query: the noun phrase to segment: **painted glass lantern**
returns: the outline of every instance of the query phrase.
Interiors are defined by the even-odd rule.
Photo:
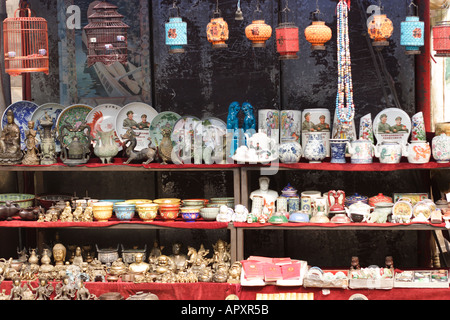
[[[392,36],[394,28],[391,20],[384,14],[375,14],[373,18],[368,25],[368,32],[371,39],[373,40],[372,45],[376,47],[381,47],[390,45],[388,39]]]
[[[25,73],[38,72],[49,73],[48,37],[47,21],[43,18],[31,16],[31,10],[28,8],[20,8],[15,11],[13,18],[6,18],[3,22],[4,60],[5,58],[5,71],[12,76],[16,76]],[[16,16],[19,11],[23,16]]]
[[[425,23],[419,20],[417,13],[410,12],[405,21],[401,22],[401,35],[400,42],[402,46],[405,46],[406,54],[421,54],[420,47],[424,46],[425,28]],[[409,7],[410,11],[412,11],[413,6],[417,11],[417,7],[412,1]]]
[[[288,22],[288,13],[290,10],[286,3],[286,7],[282,10],[282,18],[284,15],[284,20],[281,21],[276,29],[276,39],[277,51],[279,54],[279,60],[299,59],[298,58],[297,54],[299,50],[299,27],[295,26],[293,22]]]
[[[221,17],[220,9],[216,8],[213,17],[210,22],[207,26],[206,30],[208,42],[212,43],[212,48],[226,48],[229,46],[225,43],[229,38],[229,30],[227,22]]]
[[[126,65],[128,56],[127,41],[127,33],[129,26],[123,22],[124,16],[117,12],[118,7],[103,1],[93,7],[93,13],[88,17],[89,23],[84,28],[86,35],[88,52],[87,63],[89,67],[98,62],[108,65],[118,62]]]
[[[308,42],[311,43],[311,50],[326,50],[325,43],[332,39],[332,33],[331,29],[326,25],[324,21],[312,21],[312,24],[305,29],[305,37]]]
[[[450,21],[442,21],[435,25],[432,30],[433,38],[433,48],[436,52],[435,57],[450,57]]]
[[[169,53],[181,53],[185,52],[184,45],[187,45],[187,23],[183,21],[179,14],[179,8],[174,4],[170,11],[172,13],[176,10],[176,15],[170,17],[168,22],[165,25],[165,39],[166,43],[169,47]]]
[[[279,56],[279,60],[298,59],[298,55],[297,54],[299,50],[299,28],[291,22],[280,23],[276,30],[276,35],[277,51],[280,55]]]
[[[246,36],[252,43],[252,47],[256,47],[265,48],[266,46],[266,41],[271,37],[272,33],[272,28],[270,25],[266,24],[262,16],[262,12],[260,9],[260,5],[258,0],[257,8],[254,13],[254,18],[252,19],[252,23],[245,28],[245,32]]]

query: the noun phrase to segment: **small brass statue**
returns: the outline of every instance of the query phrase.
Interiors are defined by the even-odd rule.
[[[98,300],[97,296],[93,294],[91,294],[89,290],[85,287],[85,284],[83,280],[79,280],[78,284],[78,288],[79,288],[76,293],[76,300]]]
[[[22,161],[22,164],[27,165],[39,165],[40,163],[39,155],[39,151],[37,147],[37,142],[36,138],[37,132],[34,128],[35,123],[33,121],[29,121],[28,124],[28,129],[26,132],[26,148],[24,157]]]
[[[57,284],[55,290],[56,295],[54,299],[55,300],[71,300],[74,298],[75,294],[75,290],[74,286],[68,281],[70,280],[68,276],[65,276],[62,282]]]
[[[41,142],[40,143],[40,147],[41,151],[40,156],[40,165],[49,165],[53,164],[57,162],[56,145],[56,129],[52,127],[54,127],[54,123],[52,118],[45,111],[45,115],[38,122],[38,130],[40,137]]]
[[[58,137],[61,144],[62,150],[61,155],[61,159],[63,163],[69,166],[74,166],[87,163],[89,161],[91,152],[90,148],[91,144],[91,127],[84,121],[81,125],[75,126],[67,122],[60,127]]]
[[[359,258],[356,256],[352,256],[350,270],[357,270],[361,269],[359,262]]]
[[[47,277],[41,277],[39,280],[39,286],[36,288],[31,288],[32,291],[35,292],[35,299],[38,300],[49,300],[52,293],[53,293],[54,289],[52,285],[48,283],[48,281]]]
[[[0,165],[10,165],[21,164],[23,157],[23,153],[21,149],[21,135],[20,128],[14,121],[14,114],[11,110],[7,110],[7,123],[0,134]]]

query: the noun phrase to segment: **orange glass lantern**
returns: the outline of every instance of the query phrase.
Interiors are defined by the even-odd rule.
[[[298,59],[297,54],[299,50],[299,28],[292,23],[288,21],[288,13],[289,9],[286,5],[282,12],[285,17],[285,21],[281,21],[276,29],[276,37],[277,51],[279,54],[279,60],[283,60]]]
[[[31,16],[31,11],[28,7],[24,9],[20,8],[15,11],[13,18],[6,18],[3,22],[3,37],[4,45],[5,71],[12,76],[16,76],[23,73],[40,72],[49,73],[48,38],[47,22],[45,19]],[[17,17],[18,12],[27,16]]]
[[[213,18],[211,20],[208,24],[206,30],[208,42],[212,43],[212,48],[226,48],[229,46],[225,43],[229,38],[229,31],[227,22],[221,17],[221,13],[218,7],[218,2],[217,0],[216,8],[213,14]]]
[[[312,21],[311,25],[306,28],[304,32],[306,40],[311,44],[311,50],[326,50],[325,43],[332,39],[332,32],[331,28],[326,25],[324,21],[320,21]]]
[[[435,25],[432,30],[433,38],[433,48],[436,52],[435,57],[450,57],[450,21],[442,21]]]
[[[372,45],[376,47],[388,46],[389,44],[388,39],[392,36],[394,28],[391,20],[384,14],[376,14],[378,15],[373,15],[373,19],[369,22],[368,27],[368,32],[371,39],[373,40]]]
[[[252,47],[256,47],[265,48],[266,46],[266,41],[271,37],[272,33],[272,27],[266,23],[262,17],[259,3],[258,1],[257,8],[255,11],[255,17],[252,21],[252,23],[245,28],[245,32],[246,36],[252,43]],[[256,18],[257,14],[261,17]]]
[[[127,33],[129,26],[122,21],[124,17],[117,12],[118,7],[103,1],[93,7],[93,12],[88,18],[89,24],[84,27],[86,33],[88,53],[87,61],[88,67],[98,62],[108,65],[118,62],[126,65],[128,56],[127,41]]]

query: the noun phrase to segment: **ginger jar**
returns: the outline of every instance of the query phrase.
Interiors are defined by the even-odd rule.
[[[306,28],[304,32],[306,40],[312,45],[310,50],[325,50],[325,43],[329,41],[332,37],[332,30],[326,25],[324,21],[313,21],[311,25]]]
[[[302,149],[301,144],[297,142],[295,138],[285,138],[287,139],[282,139],[282,143],[279,147],[279,158],[282,163],[286,163],[286,164],[299,162],[300,159],[302,155]]]
[[[450,136],[448,136],[444,133],[442,133],[438,136],[435,136],[432,140],[432,154],[437,163],[448,163],[450,160]]]
[[[373,41],[372,45],[376,47],[383,46],[388,46],[389,44],[388,39],[392,36],[394,28],[391,20],[384,14],[373,15],[373,18],[368,25],[368,32],[370,37]]]
[[[271,37],[272,33],[272,28],[271,26],[266,24],[264,20],[254,20],[252,23],[245,28],[245,32],[246,36],[252,43],[252,47],[263,47],[263,49],[266,45],[266,41]]]
[[[227,22],[221,17],[216,17],[211,19],[210,23],[207,26],[207,37],[208,41],[212,43],[212,48],[225,48],[229,45],[225,44],[229,37],[229,31]]]

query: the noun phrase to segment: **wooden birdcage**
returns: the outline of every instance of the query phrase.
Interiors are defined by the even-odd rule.
[[[88,17],[89,23],[84,28],[86,34],[88,54],[87,61],[88,67],[99,61],[106,65],[110,65],[115,62],[119,62],[123,64],[127,64],[127,31],[129,26],[122,21],[124,17],[117,12],[118,7],[103,1],[93,8],[93,13]]]
[[[28,8],[20,8],[15,11],[13,18],[6,18],[3,22],[4,56],[5,58],[5,71],[12,76],[16,76],[23,73],[40,72],[49,73],[48,38],[47,20],[39,17],[32,17],[32,11]],[[16,17],[18,12],[23,16]]]

